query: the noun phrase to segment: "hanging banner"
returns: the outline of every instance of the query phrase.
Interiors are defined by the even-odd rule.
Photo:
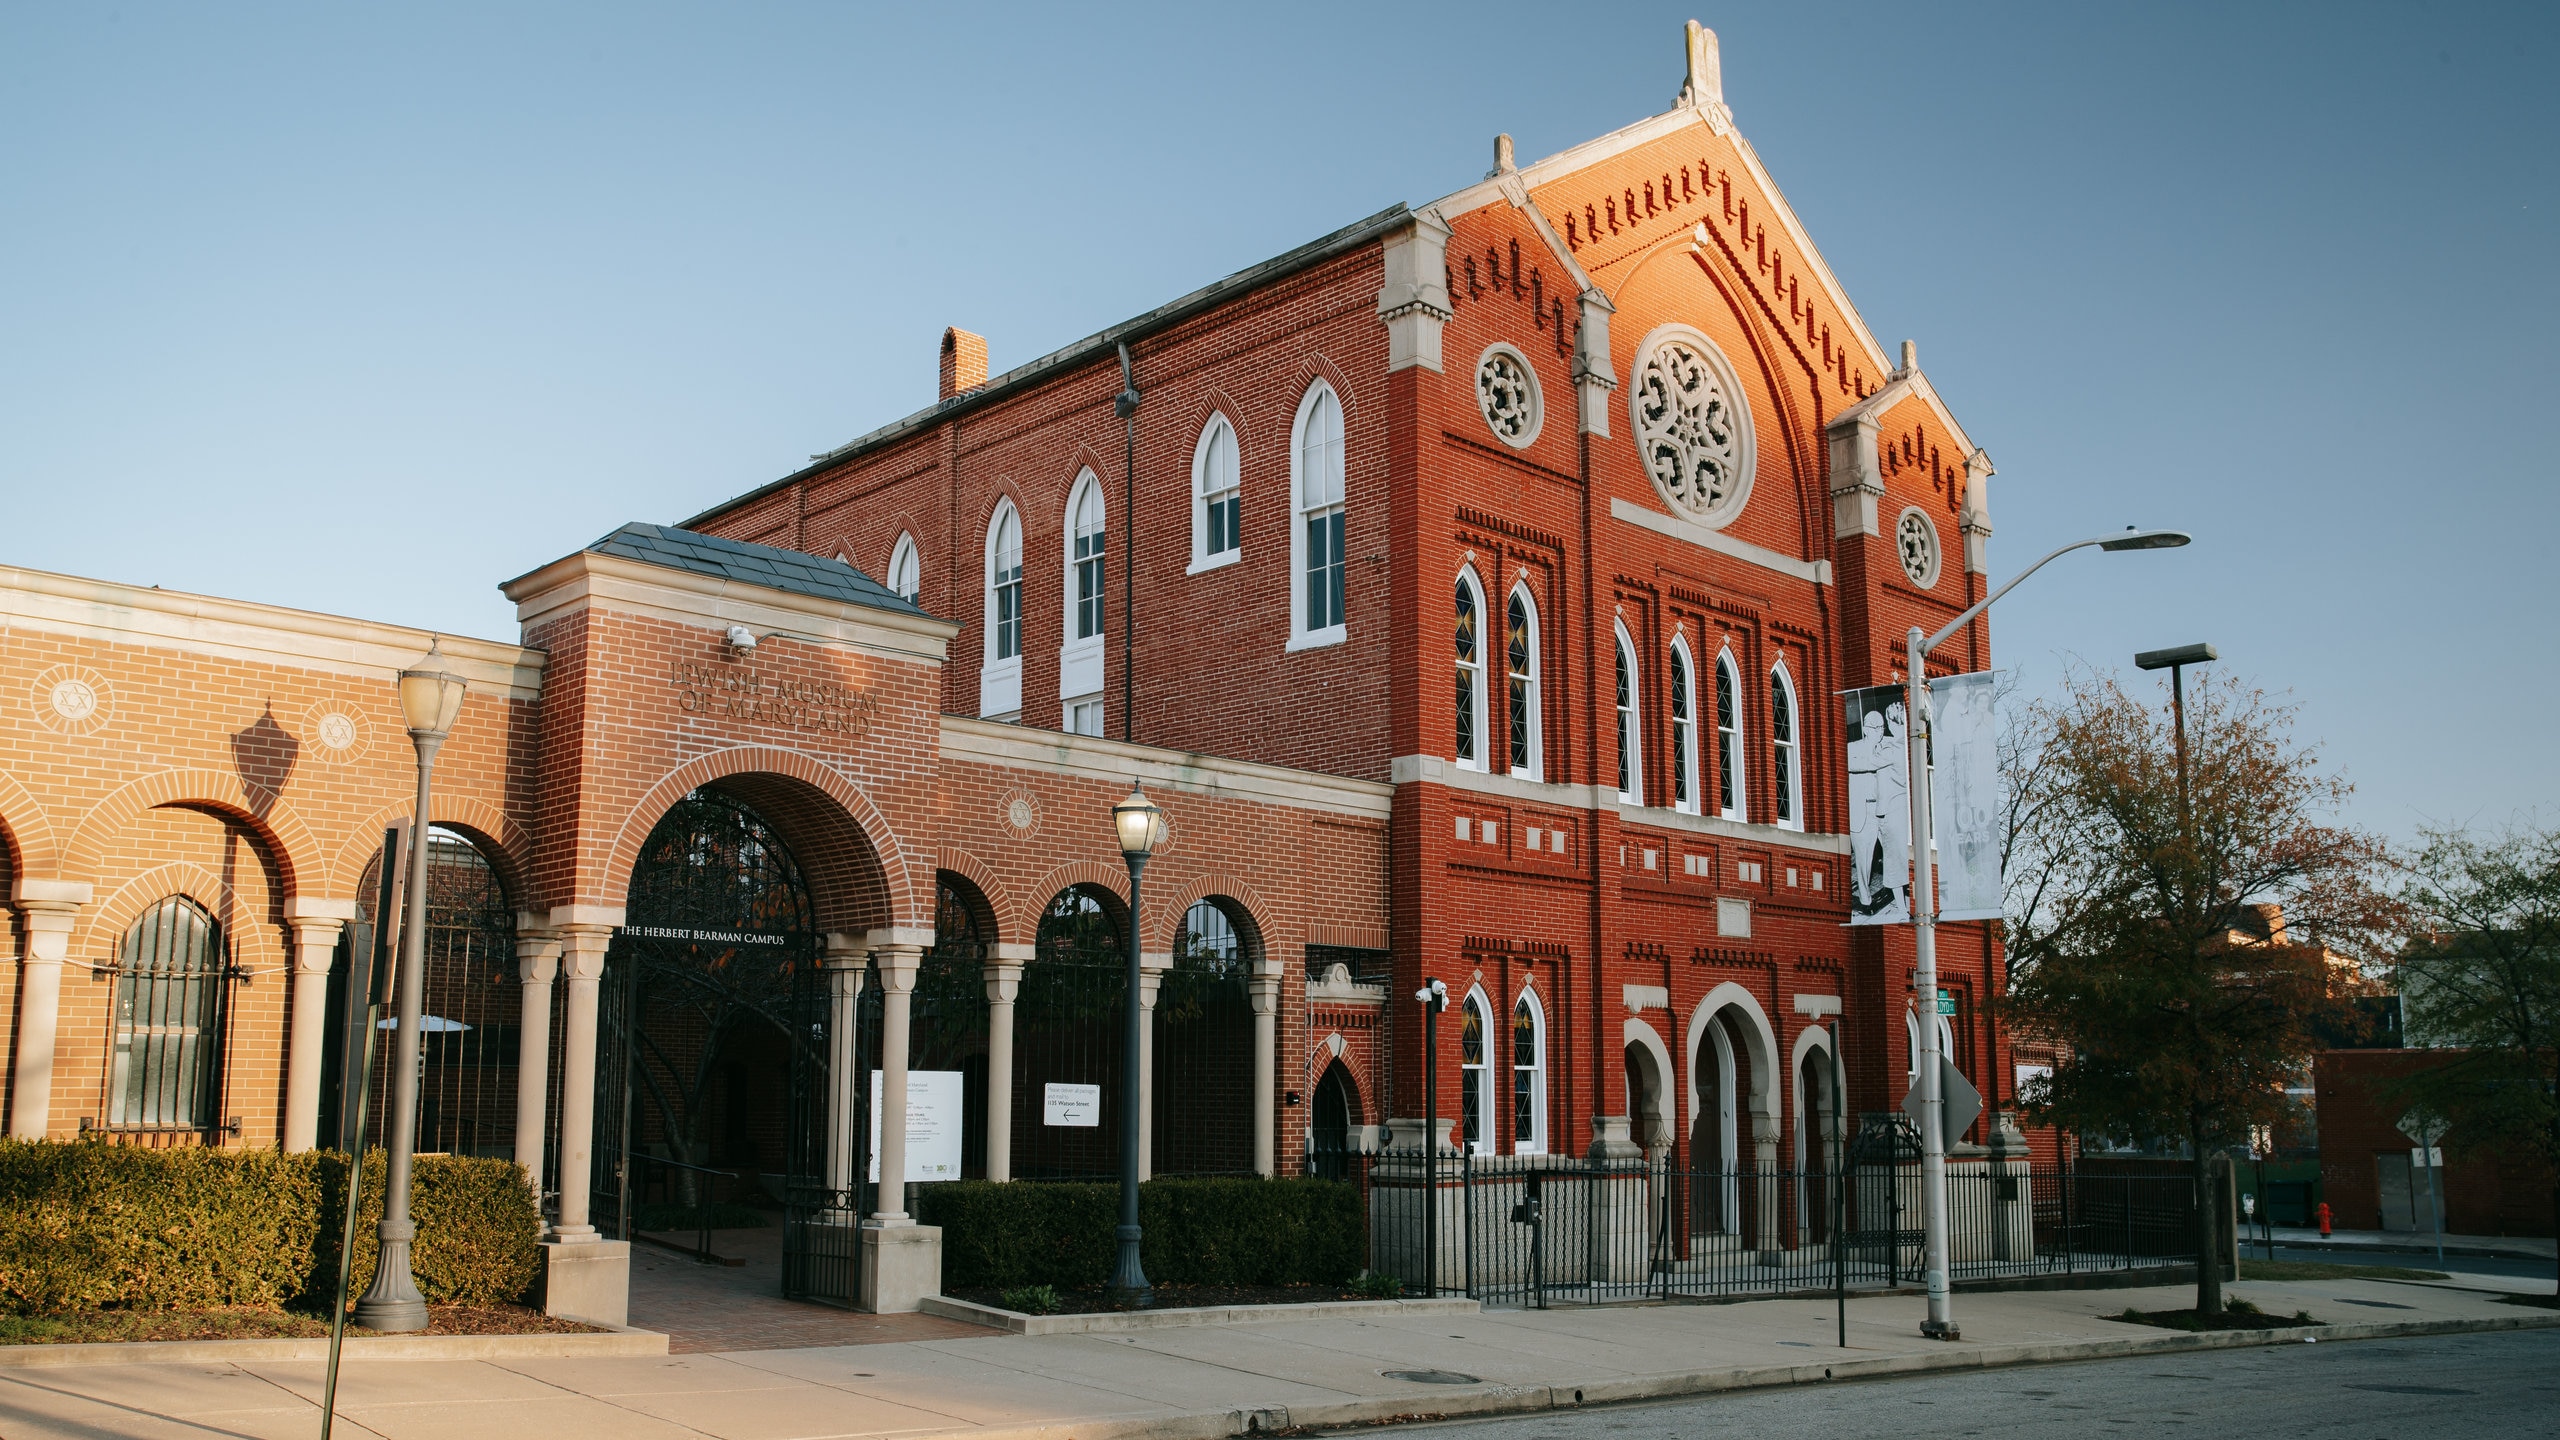
[[[2002,918],[2001,831],[2002,799],[1997,760],[1998,722],[1993,671],[1930,680],[1931,790],[1941,921],[1994,920]]]
[[[1844,692],[1849,792],[1851,925],[1903,924],[1909,920],[1910,848],[1904,689],[1898,684]]]

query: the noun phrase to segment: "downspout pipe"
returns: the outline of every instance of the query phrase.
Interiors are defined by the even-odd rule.
[[[1135,522],[1134,477],[1135,417],[1143,398],[1135,385],[1132,358],[1126,341],[1116,344],[1124,388],[1112,398],[1115,412],[1124,422],[1124,540],[1122,565],[1124,582],[1122,663],[1123,693],[1122,717],[1124,742],[1134,743],[1134,616]]]

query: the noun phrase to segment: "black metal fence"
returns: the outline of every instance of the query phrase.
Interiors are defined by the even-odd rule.
[[[1408,1293],[1466,1294],[1489,1304],[1538,1307],[1633,1300],[1874,1290],[1917,1281],[1922,1271],[1921,1176],[1918,1161],[1894,1155],[1822,1171],[1747,1166],[1707,1170],[1677,1169],[1667,1158],[1444,1155],[1428,1178],[1419,1150],[1325,1157],[1321,1166],[1364,1190],[1370,1270],[1402,1278]],[[2134,1174],[2035,1164],[2022,1158],[1951,1158],[1947,1168],[1950,1279],[1964,1281],[2188,1265],[2194,1261],[2192,1189],[2184,1173]]]

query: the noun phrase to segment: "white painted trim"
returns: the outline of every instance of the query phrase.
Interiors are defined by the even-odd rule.
[[[1621,1074],[1623,1070],[1623,1048],[1631,1047],[1643,1050],[1658,1073],[1657,1107],[1651,1114],[1668,1132],[1676,1128],[1678,1117],[1677,1078],[1679,1074],[1666,1043],[1656,1029],[1645,1019],[1629,1016],[1622,1023]],[[1631,1093],[1627,1099],[1630,1121],[1641,1118],[1637,1112],[1636,1097]],[[1641,1143],[1643,1130],[1634,1126],[1636,1139]]]
[[[1347,641],[1347,628],[1342,624],[1314,631],[1301,631],[1293,635],[1284,646],[1284,653],[1293,653],[1339,645]]]
[[[1453,756],[1452,763],[1467,771],[1490,772],[1489,691],[1487,652],[1490,647],[1489,617],[1484,587],[1472,564],[1460,566],[1451,590],[1453,628],[1451,662],[1455,666],[1459,663],[1455,651],[1455,603],[1458,587],[1464,587],[1474,600],[1477,620],[1477,656],[1473,667],[1475,675],[1473,729],[1477,752],[1473,760]],[[1453,732],[1451,748],[1455,751],[1455,736]]]
[[[1847,836],[1804,832],[1761,824],[1743,824],[1711,816],[1693,815],[1659,807],[1619,806],[1618,813],[1622,824],[1668,831],[1679,831],[1838,855],[1849,854],[1849,842]]]
[[[1734,781],[1732,807],[1724,808],[1720,800],[1719,817],[1737,824],[1749,824],[1748,780],[1749,776],[1747,733],[1744,727],[1747,704],[1746,693],[1740,681],[1740,667],[1729,642],[1720,647],[1712,669],[1717,687],[1714,728],[1716,732],[1720,774],[1730,773]],[[1732,727],[1727,731],[1723,692],[1729,684],[1732,697]]]
[[[921,594],[922,560],[920,547],[909,532],[902,531],[893,546],[889,562],[884,573],[884,583],[889,589],[914,603]],[[912,587],[906,590],[899,589],[898,578],[902,564],[912,570]]]
[[[517,603],[519,621],[527,627],[587,608],[600,608],[714,630],[740,624],[756,632],[938,666],[947,656],[948,642],[960,627],[932,617],[801,595],[765,586],[583,550],[509,583],[504,592]]]
[[[1062,595],[1064,599],[1060,618],[1062,648],[1070,649],[1107,642],[1109,628],[1108,581],[1110,558],[1108,503],[1099,481],[1090,468],[1079,469],[1061,516]],[[1079,509],[1089,496],[1099,515],[1093,533],[1102,539],[1103,572],[1096,599],[1098,611],[1095,632],[1088,636],[1074,635],[1082,599],[1078,592],[1076,571],[1077,517]]]
[[[1639,382],[1649,356],[1674,340],[1689,345],[1701,354],[1730,404],[1738,411],[1734,450],[1739,482],[1711,515],[1674,517],[1709,531],[1719,531],[1742,515],[1756,486],[1757,436],[1751,407],[1737,368],[1716,343],[1694,325],[1675,321],[1659,325],[1645,335],[1630,354],[1626,401],[1630,424],[1630,443],[1638,446],[1640,460],[1643,441],[1642,413],[1644,386]]]
[[[1476,1068],[1479,1134],[1472,1142],[1464,1133],[1463,1093],[1457,1127],[1457,1142],[1471,1154],[1482,1155],[1496,1153],[1495,1135],[1499,1133],[1499,1097],[1491,1083],[1502,1038],[1508,1031],[1497,1028],[1496,1012],[1481,984],[1471,985],[1461,998],[1459,1073],[1462,1091],[1468,1083],[1463,1048],[1463,1019],[1471,1009],[1479,1018],[1480,1042],[1486,1053]]]
[[[1621,619],[1612,624],[1616,654],[1612,663],[1624,666],[1628,677],[1627,705],[1623,710],[1614,703],[1614,672],[1613,677],[1613,720],[1617,727],[1617,741],[1625,753],[1625,766],[1629,787],[1615,792],[1619,805],[1643,805],[1645,747],[1643,743],[1642,668],[1638,652]]]
[[[1290,547],[1289,640],[1283,651],[1291,652],[1342,642],[1347,627],[1348,565],[1347,515],[1349,495],[1347,410],[1329,382],[1319,377],[1307,386],[1296,409],[1289,436],[1288,507]],[[1342,439],[1342,494],[1339,502],[1345,513],[1345,623],[1312,629],[1305,627],[1307,564],[1305,528],[1308,511],[1303,470],[1306,426],[1320,394],[1330,399]]]
[[[1235,549],[1204,559],[1194,559],[1185,569],[1186,576],[1203,574],[1240,563],[1244,557],[1240,549]]]
[[[941,717],[941,757],[947,763],[971,763],[1038,772],[1071,779],[1103,781],[1123,789],[1133,781],[1176,792],[1320,811],[1385,822],[1393,813],[1393,787],[1386,784],[953,715]]]
[[[123,645],[173,648],[190,654],[396,683],[399,671],[414,666],[433,644],[441,644],[446,660],[477,693],[527,701],[538,696],[545,653],[518,645],[263,604],[0,565],[0,618],[9,627]]]
[[[1670,727],[1673,813],[1689,817],[1703,817],[1704,775],[1701,768],[1699,738],[1703,702],[1695,655],[1683,634],[1674,633],[1667,659],[1666,719]],[[1679,711],[1684,679],[1688,714],[1684,720]],[[1680,781],[1685,770],[1690,792],[1687,796],[1680,794]]]
[[[1236,483],[1233,489],[1238,499],[1238,516],[1240,522],[1242,490],[1240,438],[1233,424],[1222,411],[1213,411],[1195,441],[1191,472],[1193,532],[1192,558],[1185,574],[1195,574],[1241,561],[1243,553],[1239,534],[1234,545],[1213,555],[1207,551],[1207,499],[1205,468],[1210,440],[1223,429],[1226,436],[1228,451],[1235,461]]]
[[[1532,1103],[1534,1138],[1526,1143],[1520,1140],[1515,1130],[1513,1148],[1514,1154],[1546,1154],[1554,1149],[1549,1122],[1548,1083],[1551,1072],[1548,1053],[1548,1026],[1543,1005],[1532,982],[1524,981],[1518,995],[1514,998],[1512,1014],[1525,1003],[1531,1010],[1536,1042]],[[1516,1083],[1517,1064],[1510,1045],[1510,1016],[1506,1014],[1503,1035],[1504,1074]],[[1510,1086],[1501,1087],[1508,1102]]]
[[[1733,538],[1721,531],[1617,497],[1611,497],[1610,514],[1617,520],[1796,579],[1825,586],[1833,583],[1831,561],[1824,559],[1805,561]]]
[[[1526,703],[1528,739],[1525,766],[1509,766],[1509,773],[1515,778],[1537,783],[1543,780],[1543,739],[1542,634],[1536,597],[1524,578],[1516,582],[1507,596],[1503,618],[1502,669],[1506,688],[1504,708],[1508,720],[1509,690],[1513,675],[1510,669],[1510,604],[1515,600],[1524,604],[1529,636]]]
[[[1770,693],[1773,702],[1770,741],[1774,755],[1780,743],[1776,734],[1774,700],[1781,691],[1786,696],[1792,736],[1784,743],[1791,815],[1773,815],[1772,824],[1782,830],[1801,831],[1805,829],[1806,798],[1803,781],[1803,762],[1805,720],[1800,691],[1794,683],[1791,672],[1782,656],[1771,664],[1769,675]]]
[[[1915,587],[1923,592],[1934,590],[1944,571],[1945,554],[1941,537],[1933,518],[1920,506],[1907,504],[1896,517],[1892,537],[1898,567]],[[1901,530],[1904,523],[1916,516],[1928,539],[1929,561],[1925,576],[1913,577],[1901,555]]]

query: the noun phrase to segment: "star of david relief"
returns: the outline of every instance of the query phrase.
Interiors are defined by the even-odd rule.
[[[1524,447],[1535,439],[1542,424],[1540,398],[1534,374],[1519,353],[1499,344],[1487,350],[1479,364],[1477,378],[1480,406],[1486,421],[1497,437],[1515,447]]]
[[[1751,455],[1749,419],[1737,396],[1738,388],[1722,355],[1702,337],[1682,329],[1658,334],[1646,347],[1637,367],[1631,400],[1636,442],[1650,478],[1671,508],[1708,524],[1722,524],[1736,513],[1749,488]]]
[[[1903,512],[1896,526],[1897,547],[1902,565],[1912,582],[1924,589],[1933,587],[1938,575],[1938,549],[1934,529],[1925,515],[1914,507]]]

